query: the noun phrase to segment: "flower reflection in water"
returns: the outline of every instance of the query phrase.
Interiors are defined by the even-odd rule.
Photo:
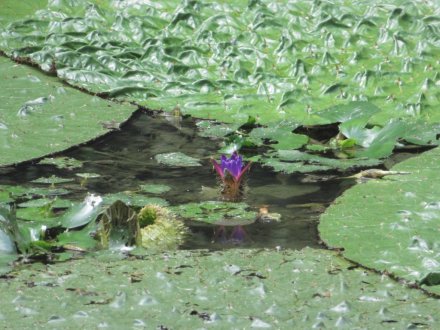
[[[243,227],[239,225],[233,227],[229,226],[221,225],[214,229],[214,236],[213,243],[216,242],[226,244],[243,244],[247,240],[248,236]]]
[[[211,160],[214,167],[221,180],[222,188],[221,193],[223,199],[233,202],[238,202],[243,199],[244,187],[243,181],[244,175],[250,168],[251,163],[245,164],[244,165],[242,156],[235,152],[228,158],[225,154],[221,156],[220,163],[213,159]],[[246,240],[247,235],[242,225],[231,226],[231,230],[228,229],[229,226],[221,225],[214,232],[214,241],[225,243],[241,244]]]

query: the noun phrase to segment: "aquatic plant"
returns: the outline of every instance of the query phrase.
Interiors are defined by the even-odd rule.
[[[242,156],[235,152],[228,158],[224,155],[220,156],[222,157],[219,165],[215,159],[211,159],[215,169],[217,173],[220,177],[223,185],[222,189],[222,193],[225,198],[232,201],[236,201],[240,199],[242,195],[243,187],[242,182],[245,172],[250,168],[251,162],[246,165],[243,164]]]
[[[138,215],[138,218],[141,229],[141,243],[142,247],[154,250],[164,250],[177,249],[178,245],[182,244],[187,233],[187,229],[183,222],[176,219],[175,215],[166,208],[158,205],[147,205],[141,209]]]

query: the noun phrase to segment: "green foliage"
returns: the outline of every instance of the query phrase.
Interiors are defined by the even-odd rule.
[[[175,250],[183,241],[187,232],[187,230],[183,222],[176,220],[175,215],[166,208],[155,205],[147,205],[138,213],[138,218],[141,228],[142,244],[141,242],[142,247],[152,250],[158,251],[171,250]]]
[[[39,164],[49,165],[53,165],[58,168],[61,169],[67,169],[72,170],[77,168],[81,168],[83,166],[83,162],[80,161],[72,158],[66,157],[47,157],[49,158],[45,158],[40,161],[39,160]]]
[[[398,141],[406,140],[416,144],[438,145],[438,141],[432,137],[416,138],[426,132],[426,122],[433,130],[440,121],[440,116],[436,110],[438,103],[439,64],[437,60],[439,31],[435,18],[440,7],[433,2],[409,4],[394,0],[385,5],[378,1],[339,2],[336,6],[325,2],[242,1],[234,3],[168,1],[159,5],[108,0],[96,1],[89,8],[86,0],[72,2],[49,2],[48,7],[35,13],[31,20],[18,21],[3,27],[0,48],[11,58],[38,64],[43,70],[54,73],[71,84],[103,96],[136,102],[153,109],[189,114],[197,118],[212,119],[231,124],[213,125],[201,128],[204,136],[225,136],[242,127],[249,131],[250,142],[280,150],[301,148],[309,143],[316,144],[313,137],[293,132],[294,127],[351,123],[339,129],[349,140],[336,148],[356,150],[352,153],[334,151],[336,156],[349,157],[359,166],[363,157],[380,159],[389,155]],[[301,171],[301,167],[286,166],[274,153],[261,156],[261,161],[272,164],[275,170]],[[26,102],[42,98],[55,102],[61,97],[53,93],[41,93],[20,103],[24,113],[35,115]],[[331,168],[312,165],[300,161],[310,171]],[[235,141],[233,147],[249,145]],[[321,144],[328,144],[328,138],[321,139]],[[287,127],[283,123],[291,123],[292,130]]]
[[[172,152],[170,153],[159,154],[155,156],[155,158],[159,164],[163,164],[168,166],[179,167],[186,167],[201,166],[201,165],[198,159],[188,156],[180,152]]]
[[[440,271],[440,246],[438,236],[437,220],[440,216],[440,206],[437,193],[440,189],[440,184],[437,179],[440,168],[440,150],[436,148],[417,157],[411,158],[391,168],[396,171],[411,172],[406,175],[388,176],[380,180],[371,180],[363,184],[359,184],[349,190],[330,207],[321,218],[319,228],[321,238],[330,246],[344,249],[343,254],[347,258],[370,268],[391,273],[409,282],[422,284],[426,290],[440,294],[440,282],[437,275]]]
[[[225,251],[209,253],[205,251],[181,251],[149,254],[138,252],[135,257],[120,260],[121,256],[112,252],[96,254],[92,259],[84,258],[65,263],[46,265],[36,264],[19,269],[6,280],[0,281],[2,296],[0,300],[0,327],[7,328],[13,324],[15,328],[25,329],[37,326],[68,329],[94,329],[106,324],[110,328],[120,329],[129,327],[138,328],[199,329],[203,328],[242,329],[269,327],[276,329],[349,328],[398,329],[423,327],[435,329],[438,323],[438,300],[427,296],[420,291],[408,288],[387,277],[356,267],[330,251],[306,249],[302,251],[279,251],[233,249]],[[56,299],[45,299],[42,304],[42,297],[56,297]]]
[[[154,194],[162,194],[167,192],[171,190],[171,187],[167,186],[168,185],[156,184],[142,184],[144,185],[140,185],[140,190],[145,193]]]
[[[145,227],[154,223],[158,215],[158,207],[156,206],[150,205],[146,205],[139,211],[138,216],[138,221],[141,228]]]
[[[73,180],[74,179],[61,178],[54,175],[53,175],[49,177],[44,177],[31,181],[34,183],[40,183],[47,184],[51,184],[52,186],[57,183],[61,183],[72,182]]]
[[[16,64],[5,58],[0,57],[0,71],[2,78],[0,82],[0,151],[1,155],[0,166],[12,164],[39,157],[63,150],[77,144],[83,143],[109,131],[99,123],[104,120],[114,119],[120,121],[125,121],[136,108],[127,105],[115,104],[87,95],[63,84],[56,78],[46,76],[34,68]]]
[[[23,17],[29,16],[35,13],[35,11],[46,8],[49,0],[33,0],[30,2],[26,2],[11,0],[1,0],[0,4],[2,9],[0,15],[0,25],[4,25],[15,20],[25,18]]]
[[[63,228],[69,229],[81,227],[96,219],[97,215],[102,211],[102,204],[103,200],[100,196],[96,196],[92,194],[87,196],[84,201],[73,206],[60,218],[59,222]]]
[[[163,206],[167,206],[168,202],[164,199],[159,197],[151,197],[139,194],[133,192],[127,191],[128,192],[123,192],[108,194],[104,195],[104,202],[107,206],[111,204],[118,200],[124,202],[125,204],[137,207],[143,207],[144,205],[153,204]]]
[[[102,248],[119,249],[125,246],[140,246],[142,238],[136,212],[132,208],[121,201],[117,200],[109,206],[104,209],[102,214],[98,218],[99,223],[98,236],[100,239],[100,244]]]
[[[257,213],[254,211],[249,211],[249,206],[245,203],[226,202],[214,201],[204,201],[206,202],[184,204],[173,207],[171,207],[171,210],[181,217],[188,220],[204,222],[212,224],[230,226],[252,224],[256,219]]]

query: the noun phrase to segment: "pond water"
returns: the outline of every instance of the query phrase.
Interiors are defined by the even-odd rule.
[[[78,147],[61,154],[84,162],[83,167],[77,170],[60,170],[51,165],[26,164],[11,168],[0,169],[0,184],[16,184],[27,185],[31,180],[52,175],[74,178],[76,172],[99,173],[101,177],[88,181],[86,188],[70,183],[64,185],[73,193],[68,197],[82,200],[87,193],[103,194],[135,190],[142,184],[165,184],[173,189],[162,195],[171,205],[215,199],[219,199],[218,179],[212,168],[210,157],[216,154],[220,142],[198,136],[194,120],[148,114],[139,112],[119,130],[84,146]],[[355,182],[351,180],[342,180],[332,173],[317,175],[290,175],[275,173],[254,163],[247,175],[245,201],[254,211],[264,207],[272,212],[281,214],[281,222],[255,223],[244,227],[245,233],[240,233],[240,239],[230,239],[237,233],[231,228],[217,228],[209,224],[199,223],[190,225],[191,233],[182,248],[187,249],[201,248],[220,249],[233,247],[284,248],[300,249],[306,246],[316,247],[320,245],[317,230],[318,217],[333,200]],[[158,164],[154,157],[157,154],[178,151],[201,160],[202,167],[171,167]]]

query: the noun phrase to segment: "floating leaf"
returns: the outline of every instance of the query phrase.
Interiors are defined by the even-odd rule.
[[[168,202],[164,199],[157,197],[150,197],[143,195],[130,192],[119,192],[121,193],[107,194],[104,197],[104,204],[110,205],[119,200],[126,204],[130,206],[141,207],[150,204],[158,205],[163,206],[167,206]]]
[[[70,87],[63,86],[56,78],[47,76],[35,69],[14,63],[6,58],[0,58],[0,71],[3,78],[0,82],[0,104],[2,104],[2,116],[1,121],[9,130],[0,130],[0,149],[1,157],[0,166],[13,164],[61,151],[75,145],[83,143],[107,132],[98,122],[108,119],[126,120],[136,108],[131,106],[110,104],[109,102],[91,97]],[[36,77],[39,83],[33,82],[29,77]],[[53,57],[49,57],[49,68],[52,64]],[[16,116],[18,108],[20,116]],[[113,111],[108,111],[110,106]],[[63,93],[59,92],[62,87]]]
[[[167,192],[171,190],[171,187],[167,186],[168,185],[156,184],[144,184],[139,186],[142,192],[154,194],[162,194]]]
[[[435,222],[440,216],[440,206],[438,196],[434,193],[440,190],[440,185],[437,179],[439,168],[440,151],[438,148],[421,155],[404,161],[393,167],[392,171],[405,172],[410,174],[387,176],[381,179],[373,179],[363,184],[359,184],[344,193],[321,217],[319,227],[321,237],[329,246],[343,248],[343,255],[367,267],[389,272],[400,278],[412,283],[416,282],[426,285],[425,289],[431,292],[440,293],[440,286],[436,281],[433,274],[438,273],[440,262],[437,258],[440,252]]]
[[[94,173],[76,173],[75,175],[84,179],[97,178],[101,176],[100,174]]]
[[[2,293],[1,310],[0,327],[6,327],[13,322],[14,327],[25,329],[37,323],[67,324],[66,312],[86,328],[97,328],[105,320],[118,329],[128,324],[140,327],[147,323],[162,324],[166,318],[167,328],[195,329],[206,326],[207,322],[221,328],[230,328],[231,322],[241,329],[268,327],[284,329],[299,328],[303,329],[348,327],[348,328],[371,327],[377,329],[393,327],[401,329],[414,325],[420,327],[421,322],[429,328],[436,328],[437,322],[438,300],[414,289],[402,285],[385,275],[378,274],[355,266],[332,251],[307,249],[299,251],[287,250],[275,251],[263,249],[252,250],[242,249],[231,249],[216,252],[200,251],[170,251],[166,253],[149,253],[145,250],[129,251],[137,257],[121,260],[120,254],[104,251],[97,253],[95,258],[77,258],[68,262],[61,262],[50,265],[50,271],[41,271],[41,265],[28,266],[16,272],[6,280],[0,281],[0,289]],[[147,310],[155,310],[147,320],[141,316]],[[57,300],[49,299],[41,305],[41,297],[57,296]],[[291,294],[287,288],[293,288],[296,292]],[[195,294],[188,295],[189,290]]]
[[[205,201],[207,202],[182,204],[182,205],[171,207],[171,210],[181,217],[188,220],[204,222],[212,224],[229,226],[242,225],[246,225],[252,223],[256,220],[257,212],[248,210],[249,206],[245,203],[222,202],[214,201]]]
[[[73,158],[65,157],[54,157],[56,158],[48,157],[50,158],[45,158],[41,160],[38,164],[47,165],[53,165],[58,168],[61,169],[66,169],[70,170],[78,168],[80,168],[83,166],[83,162],[80,161]]]
[[[16,249],[12,231],[12,225],[11,221],[13,221],[11,218],[10,211],[6,208],[0,206],[0,256],[4,254],[14,254],[17,252]],[[0,269],[4,267],[0,261]]]
[[[96,226],[94,223],[90,223],[90,224],[80,230],[66,231],[57,236],[56,240],[56,244],[59,246],[72,249],[72,247],[75,247],[89,251],[93,249],[97,246],[97,240],[92,237],[96,230]]]
[[[18,208],[16,212],[17,218],[28,221],[39,222],[49,226],[55,225],[59,219],[55,213],[54,213],[50,203],[43,206],[32,207]]]
[[[56,199],[41,198],[37,198],[39,199],[34,199],[18,204],[19,207],[24,208],[37,208],[46,206],[50,205],[53,208],[68,208],[72,206],[72,202],[68,200],[61,199],[55,198]]]
[[[102,205],[103,200],[101,196],[96,196],[92,194],[87,196],[82,203],[77,204],[70,209],[62,216],[60,220],[60,224],[65,228],[69,229],[83,226],[96,219],[97,215],[102,211]]]
[[[49,177],[44,177],[36,179],[30,182],[36,183],[53,184],[71,182],[73,181],[73,179],[61,178],[54,175],[53,175]]]
[[[171,152],[173,153],[168,153],[160,154],[156,155],[155,158],[160,164],[163,164],[169,166],[182,167],[186,167],[201,166],[201,165],[198,159],[188,156],[180,152]]]
[[[278,128],[293,121],[302,127],[355,122],[365,130],[375,126],[383,129],[392,118],[408,124],[417,119],[431,124],[440,122],[437,87],[439,79],[434,58],[438,51],[436,22],[432,19],[439,8],[435,2],[419,3],[403,13],[394,14],[402,9],[395,4],[384,6],[378,0],[334,7],[312,2],[296,2],[285,5],[254,1],[247,5],[208,3],[202,6],[173,2],[159,6],[130,2],[113,6],[105,1],[94,3],[92,16],[84,0],[78,0],[83,6],[69,2],[50,2],[29,19],[2,26],[0,47],[7,56],[37,65],[73,85],[99,95],[137,103],[150,108],[210,120],[199,124],[202,136],[228,138],[239,130],[256,130],[250,140],[226,141],[227,150],[247,146],[249,142],[278,149],[297,149],[315,142],[315,137]],[[30,88],[26,96],[13,102],[13,120],[1,117],[0,142],[4,144],[12,163],[34,155],[20,149],[22,134],[8,135],[18,120],[27,120],[26,125],[37,123],[38,130],[26,127],[27,136],[36,131],[44,131],[52,140],[42,146],[38,138],[28,140],[41,146],[31,150],[51,150],[82,142],[109,129],[118,129],[130,110],[118,112],[121,106],[104,109],[108,103],[88,98],[72,105],[71,89],[58,86],[51,89],[40,83],[37,94]],[[354,162],[365,156],[380,158],[389,154],[397,141],[405,137],[412,143],[425,144],[428,139],[397,129],[390,135],[385,134],[366,150],[342,144],[345,153],[349,149]],[[31,85],[48,79],[36,73],[17,76],[12,72],[23,69],[6,67],[4,92],[10,86],[22,87],[24,82]],[[269,130],[279,127],[262,140],[257,131]],[[85,102],[97,102],[99,106],[82,107]],[[15,113],[21,107],[26,116],[18,118]],[[139,12],[148,11],[148,18],[140,19]],[[73,107],[77,117],[69,115]],[[110,36],[109,28],[118,32]],[[12,93],[5,92],[6,101]],[[273,168],[286,168],[285,164]]]

